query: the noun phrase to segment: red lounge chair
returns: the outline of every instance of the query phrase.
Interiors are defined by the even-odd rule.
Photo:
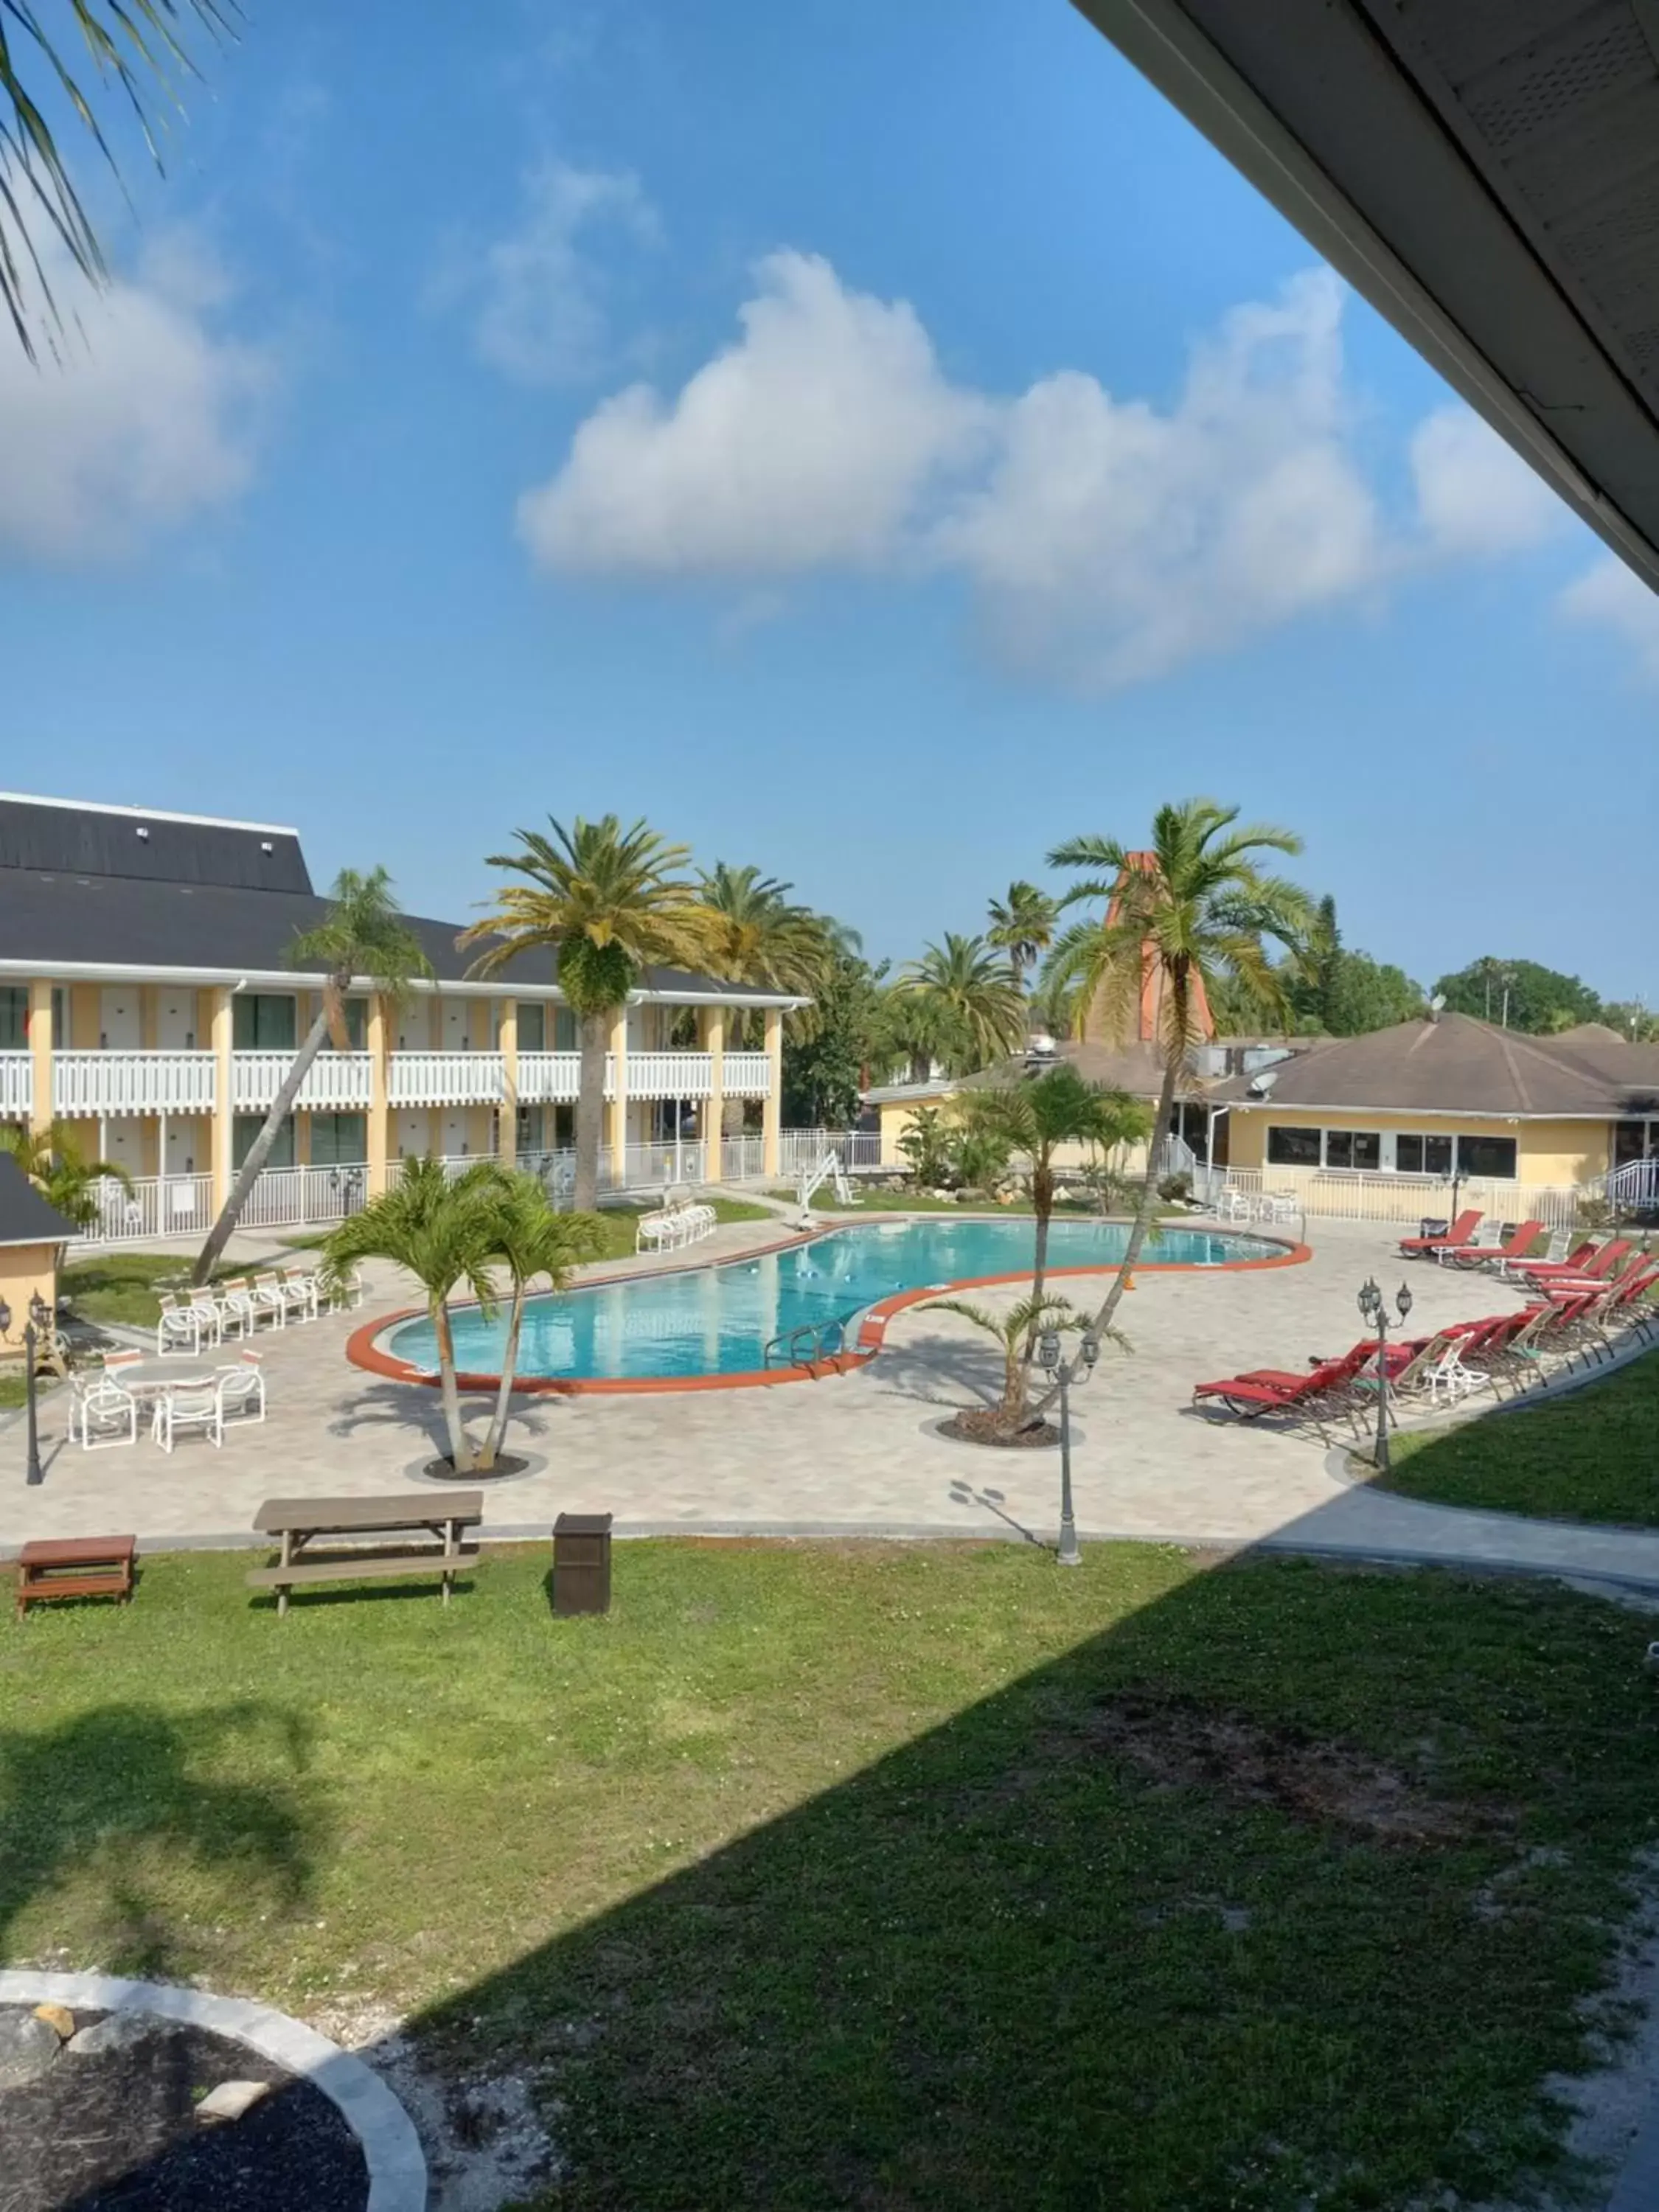
[[[1322,1410],[1337,1411],[1350,1394],[1355,1376],[1375,1352],[1374,1342],[1360,1345],[1340,1359],[1326,1360],[1298,1376],[1284,1371],[1258,1370],[1258,1376],[1239,1376],[1194,1386],[1193,1401],[1213,1399],[1242,1419],[1255,1418],[1272,1411],[1304,1412],[1316,1419],[1322,1401],[1331,1401]],[[1257,1379],[1273,1374],[1277,1379]]]
[[[1521,1223],[1502,1243],[1491,1247],[1464,1246],[1443,1250],[1437,1255],[1448,1264],[1457,1267],[1483,1265],[1489,1261],[1517,1261],[1528,1251],[1545,1225],[1540,1221],[1534,1219]]]
[[[1402,1255],[1431,1255],[1469,1243],[1484,1215],[1480,1209],[1470,1209],[1460,1214],[1447,1232],[1438,1236],[1410,1237],[1401,1240],[1399,1249]]]
[[[1626,1256],[1635,1251],[1631,1239],[1611,1240],[1597,1250],[1592,1248],[1589,1257],[1583,1256],[1584,1248],[1560,1262],[1518,1261],[1516,1271],[1530,1280],[1545,1281],[1573,1279],[1589,1283],[1609,1279],[1610,1272],[1626,1261]]]

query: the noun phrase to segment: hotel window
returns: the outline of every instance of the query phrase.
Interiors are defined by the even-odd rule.
[[[310,1155],[313,1166],[360,1165],[367,1162],[367,1117],[360,1112],[312,1113],[310,1127]]]
[[[0,989],[0,1051],[21,1051],[27,1048],[29,996],[27,988],[8,988]]]
[[[264,1123],[266,1116],[259,1114],[235,1115],[233,1123],[233,1167],[240,1172]],[[295,1165],[295,1146],[294,1117],[290,1115],[283,1121],[265,1164],[268,1169],[287,1168]]]
[[[554,1050],[560,1052],[574,1052],[580,1048],[576,1018],[571,1008],[561,1006],[556,1010],[555,1021]]]
[[[1325,1165],[1331,1169],[1346,1169],[1375,1171],[1381,1167],[1381,1138],[1376,1133],[1333,1129],[1325,1132]]]
[[[295,1051],[296,1044],[296,1003],[292,994],[242,994],[233,998],[233,1046],[236,1051]]]
[[[349,1048],[353,1052],[361,1052],[367,1049],[368,1001],[362,997],[349,997],[344,1000],[343,1012]],[[327,1048],[332,1048],[335,1042],[331,1035],[327,1041]]]
[[[1316,1129],[1270,1126],[1267,1132],[1267,1157],[1270,1165],[1319,1167],[1322,1163],[1322,1131]]]
[[[545,1008],[542,1004],[520,1001],[517,1009],[518,1049],[522,1053],[540,1053],[545,1049]]]
[[[1515,1179],[1517,1172],[1517,1142],[1515,1139],[1476,1135],[1460,1135],[1457,1139],[1457,1171],[1460,1176],[1500,1179]]]
[[[1396,1139],[1396,1170],[1401,1174],[1422,1174],[1446,1177],[1452,1174],[1454,1139],[1446,1135],[1401,1133]]]

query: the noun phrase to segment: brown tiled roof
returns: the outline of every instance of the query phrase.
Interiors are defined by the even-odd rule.
[[[1659,1112],[1659,1048],[1586,1038],[1529,1036],[1456,1013],[1443,1013],[1437,1021],[1414,1020],[1364,1036],[1322,1041],[1274,1065],[1260,1077],[1229,1079],[1209,1095],[1249,1108],[1281,1106],[1459,1112],[1494,1115],[1605,1118]],[[1252,1089],[1252,1081],[1270,1083],[1267,1092]]]

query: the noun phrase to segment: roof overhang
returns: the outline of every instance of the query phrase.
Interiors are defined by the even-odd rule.
[[[1638,574],[1659,589],[1659,0],[1536,0],[1495,9],[1490,0],[1073,0],[1073,3],[1200,130]]]
[[[0,958],[0,980],[168,986],[278,993],[323,988],[328,978],[320,971],[161,967],[116,963],[71,963],[32,958]],[[811,1003],[802,997],[757,992],[738,985],[727,994],[713,988],[634,990],[628,1003],[793,1010]],[[563,995],[556,985],[471,980],[415,978],[408,985],[410,991],[444,995],[538,1000],[562,1006]],[[355,994],[373,992],[374,979],[362,976],[349,987]]]

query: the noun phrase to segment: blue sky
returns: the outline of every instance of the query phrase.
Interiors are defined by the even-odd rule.
[[[986,898],[1084,830],[1138,837],[1159,799],[1205,790],[1304,833],[1304,879],[1337,894],[1347,938],[1426,978],[1491,949],[1578,969],[1610,995],[1654,994],[1632,866],[1596,858],[1654,812],[1659,618],[1411,353],[1062,0],[807,0],[785,11],[741,0],[514,0],[418,12],[385,0],[285,0],[209,67],[164,185],[128,157],[137,223],[102,197],[119,284],[58,370],[0,356],[0,618],[11,787],[298,822],[318,872],[384,860],[411,907],[465,917],[514,825],[582,812],[642,813],[708,860],[757,860],[896,957],[981,920]]]

